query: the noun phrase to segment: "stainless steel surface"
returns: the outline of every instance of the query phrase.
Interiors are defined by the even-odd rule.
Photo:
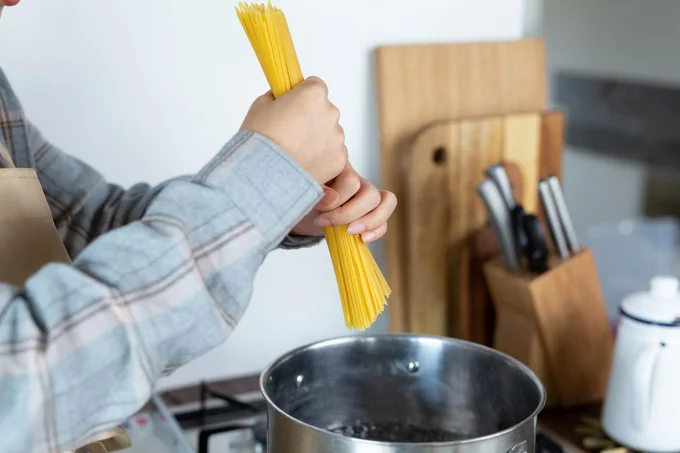
[[[456,339],[406,334],[385,334],[373,336],[354,336],[327,340],[292,351],[275,362],[261,376],[261,387],[268,404],[268,452],[273,453],[349,453],[360,452],[389,453],[534,453],[537,416],[545,404],[545,390],[536,376],[521,363],[495,350]],[[352,437],[328,431],[351,426],[362,438]],[[304,377],[302,385],[297,385],[299,375]]]
[[[539,181],[539,195],[545,212],[548,225],[553,242],[559,254],[563,259],[567,259],[569,256],[569,252],[561,223],[554,200],[551,189],[547,180]]]
[[[562,188],[558,178],[552,175],[548,180],[553,196],[558,214],[566,236],[566,238],[572,253],[576,253],[580,250],[580,246],[573,224],[566,202]]]
[[[487,179],[478,185],[477,191],[484,203],[488,215],[491,221],[502,251],[506,265],[510,268],[516,270],[520,267],[519,262],[517,246],[513,232],[512,221],[509,210],[498,188],[495,183]]]
[[[508,176],[503,166],[501,165],[493,165],[486,169],[487,176],[496,184],[504,199],[509,210],[511,211],[516,205],[516,201],[514,198],[512,191],[512,185]]]

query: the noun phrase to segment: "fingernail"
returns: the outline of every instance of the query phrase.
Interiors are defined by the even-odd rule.
[[[362,240],[363,238],[364,242],[369,242],[375,239],[375,233],[371,232],[367,232],[362,235]]]
[[[358,234],[364,231],[366,227],[362,224],[358,223],[359,224],[351,224],[348,228],[348,230],[347,230],[349,234]]]
[[[322,217],[318,217],[314,220],[314,224],[319,227],[326,227],[331,226],[331,222],[328,218]]]

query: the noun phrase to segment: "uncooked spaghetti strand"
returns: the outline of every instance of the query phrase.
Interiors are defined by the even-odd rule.
[[[379,296],[372,273],[372,269],[369,267],[370,263],[365,260],[363,256],[362,250],[368,250],[361,237],[356,235],[352,237],[354,251],[352,256],[360,279],[365,303],[360,304],[363,310],[365,318],[363,324],[363,328],[368,328],[380,313],[379,306]]]
[[[361,329],[365,328],[365,314],[366,300],[363,291],[363,282],[356,262],[354,258],[354,245],[353,237],[347,234],[342,234],[343,240],[345,244],[343,257],[343,261],[348,271],[352,277],[351,281],[352,289],[352,301],[362,301],[362,303],[350,302],[353,309],[354,323],[355,328]],[[346,226],[343,231],[346,233]]]
[[[368,246],[364,251],[365,255],[365,259],[370,261],[372,269],[379,284],[383,294],[385,298],[391,296],[391,289],[389,285],[385,279],[382,273],[380,268],[372,255],[368,249]]]
[[[346,325],[351,329],[364,329],[370,326],[386,305],[386,299],[391,291],[369,249],[360,237],[349,235],[346,226],[324,228],[324,234],[327,241],[337,283]],[[239,2],[236,11],[239,19],[275,97],[287,92],[303,80],[302,72],[285,16],[281,10],[268,3],[250,4]]]
[[[335,233],[332,230],[328,232],[326,241],[328,246],[339,289],[345,323],[349,328],[352,324],[347,303],[348,297],[347,297],[345,285],[346,285],[344,277],[339,260],[337,258],[340,254],[337,241],[335,237]]]
[[[363,271],[362,261],[358,258],[359,253],[357,245],[356,238],[350,236],[348,239],[348,246],[350,250],[349,256],[351,260],[349,264],[352,269],[354,280],[356,283],[357,297],[362,299],[365,302],[361,304],[356,304],[357,312],[357,326],[361,329],[365,328],[368,319],[372,319],[368,310],[372,294],[371,293],[366,279],[366,275]]]
[[[349,262],[349,257],[347,251],[351,249],[349,243],[351,239],[348,234],[343,234],[343,229],[339,226],[331,227],[339,240],[340,250],[345,252],[339,254],[338,259],[340,260],[345,278],[345,282],[348,295],[348,304],[352,325],[358,327],[357,323],[360,318],[360,304],[352,303],[358,299],[360,292],[359,284],[353,271],[353,267],[351,262]]]
[[[275,68],[278,81],[277,86],[281,87],[274,95],[276,98],[291,88],[286,75],[287,70],[285,62],[285,55],[282,54],[282,50],[280,45],[275,11],[265,11],[266,27],[272,47],[274,59],[279,63]]]
[[[364,291],[368,293],[365,296],[368,303],[364,304],[366,308],[368,319],[373,319],[380,314],[379,307],[379,301],[381,297],[380,290],[374,277],[374,273],[370,261],[366,261],[364,251],[368,248],[360,246],[365,245],[359,236],[355,236],[354,239],[355,244],[356,260],[361,267],[360,271],[364,282]]]

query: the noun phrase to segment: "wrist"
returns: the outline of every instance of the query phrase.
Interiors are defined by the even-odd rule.
[[[257,128],[249,128],[243,125],[242,125],[238,133],[247,133],[264,142],[269,146],[278,150],[296,163],[305,173],[311,177],[314,177],[307,169],[308,167],[307,162],[299,158],[299,153],[292,152],[290,146],[282,143],[265,132],[258,131]],[[317,183],[322,184],[318,180]]]

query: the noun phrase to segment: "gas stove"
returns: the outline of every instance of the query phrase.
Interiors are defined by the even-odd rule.
[[[206,383],[199,386],[198,401],[173,405],[169,408],[161,396],[155,395],[144,410],[126,422],[124,426],[132,442],[132,447],[122,453],[266,453],[266,403],[258,390],[231,396],[216,390]],[[566,410],[547,409],[539,418],[536,446],[536,453],[636,453],[615,444],[602,433],[598,423],[599,404],[591,407]]]
[[[232,397],[213,390],[207,384],[202,384],[200,401],[195,409],[186,409],[174,412],[176,420],[195,445],[197,453],[211,453],[215,451],[223,452],[264,453],[266,449],[267,426],[266,421],[266,403],[259,392]]]

